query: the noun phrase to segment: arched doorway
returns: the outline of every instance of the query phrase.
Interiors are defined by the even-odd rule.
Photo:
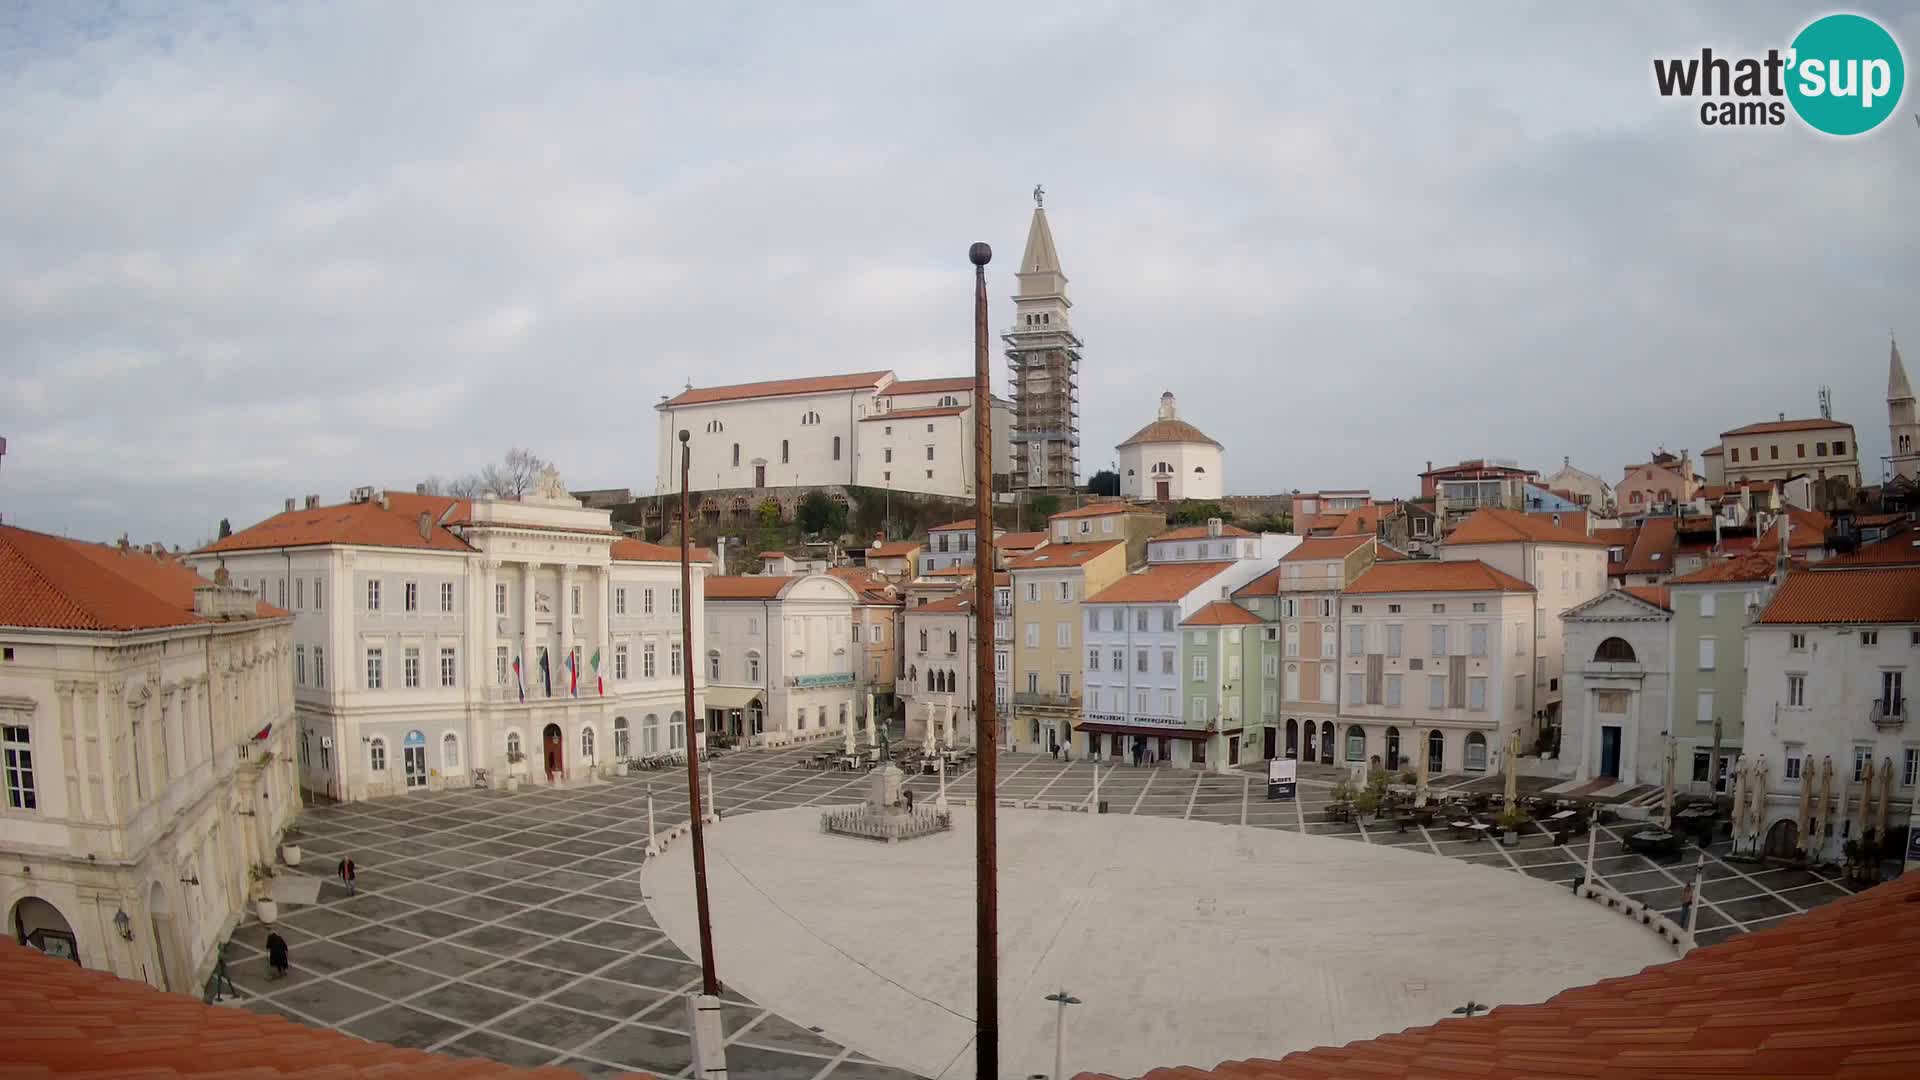
[[[1390,727],[1386,730],[1385,743],[1385,769],[1390,772],[1396,772],[1400,770],[1400,752],[1401,736],[1397,727]]]
[[[1796,856],[1799,843],[1799,830],[1797,821],[1788,818],[1777,821],[1767,832],[1763,852],[1764,856],[1769,858],[1790,859]]]
[[[1321,758],[1323,763],[1331,764],[1336,761],[1335,752],[1335,727],[1332,721],[1324,721],[1321,726]]]
[[[1441,775],[1445,769],[1444,756],[1445,741],[1443,734],[1438,730],[1431,730],[1428,737],[1428,758],[1430,774],[1436,776]]]
[[[1297,720],[1289,718],[1286,723],[1285,748],[1288,759],[1297,759],[1299,755],[1299,733]]]
[[[1317,762],[1318,758],[1317,724],[1310,720],[1304,723],[1304,760],[1309,763]]]
[[[416,729],[408,732],[403,739],[403,765],[405,788],[409,790],[427,787],[428,769],[426,758],[426,740],[422,731]]]
[[[564,771],[564,743],[561,730],[557,724],[549,723],[543,730],[543,740],[544,767],[547,779],[550,783]]]
[[[171,905],[161,884],[156,881],[150,885],[148,900],[148,911],[157,967],[156,977],[161,988],[167,990],[173,989],[174,981],[170,968],[170,950],[173,944],[173,922]]]
[[[38,949],[47,955],[80,963],[76,937],[68,921],[53,905],[37,897],[24,897],[15,905],[11,918],[17,943]]]

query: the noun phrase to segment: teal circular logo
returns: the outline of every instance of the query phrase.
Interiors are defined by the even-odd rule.
[[[1787,96],[1799,117],[1816,130],[1836,136],[1852,136],[1870,131],[1891,115],[1902,97],[1904,86],[1904,60],[1898,45],[1889,33],[1872,19],[1853,14],[1832,14],[1816,20],[1802,29],[1792,42],[1789,56]]]

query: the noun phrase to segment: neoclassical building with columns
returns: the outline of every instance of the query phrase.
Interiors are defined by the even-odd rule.
[[[59,957],[165,989],[197,992],[212,968],[215,946],[233,928],[248,897],[250,867],[274,861],[274,845],[298,808],[291,725],[291,619],[247,593],[206,581],[164,551],[85,543],[4,526],[0,531],[0,735],[6,792],[0,809],[0,907],[13,940]]]
[[[306,788],[342,801],[473,784],[480,769],[492,783],[562,784],[610,771],[620,759],[686,747],[688,736],[682,684],[683,665],[694,663],[697,716],[706,678],[680,633],[682,605],[690,604],[695,642],[701,639],[710,553],[697,552],[690,597],[683,596],[677,549],[618,537],[607,510],[584,508],[549,469],[532,492],[514,499],[465,499],[361,488],[344,504],[321,506],[316,496],[188,556],[206,574],[222,568],[240,585],[293,614],[292,670],[300,777]]]

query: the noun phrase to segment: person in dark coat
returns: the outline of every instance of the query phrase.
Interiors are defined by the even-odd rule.
[[[912,789],[908,788],[903,793],[906,810],[911,813],[914,807],[914,793]]]
[[[346,888],[348,895],[354,895],[356,890],[356,870],[355,865],[351,857],[347,856],[340,861],[338,868],[338,874]]]
[[[289,967],[288,942],[276,932],[269,934],[266,941],[269,962],[273,978],[284,978]]]

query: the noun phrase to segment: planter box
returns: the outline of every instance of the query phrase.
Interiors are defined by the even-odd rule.
[[[510,774],[505,781],[505,789],[510,792],[514,792],[519,790],[521,783],[521,778],[519,774]]]
[[[283,843],[281,847],[281,856],[284,863],[290,867],[296,867],[300,865],[302,857],[301,847],[296,843]]]
[[[629,775],[629,766],[627,762],[623,761],[615,763],[614,770],[615,775],[623,777]]]
[[[255,902],[257,916],[260,922],[267,924],[271,924],[277,921],[277,903],[271,897],[263,897]]]

